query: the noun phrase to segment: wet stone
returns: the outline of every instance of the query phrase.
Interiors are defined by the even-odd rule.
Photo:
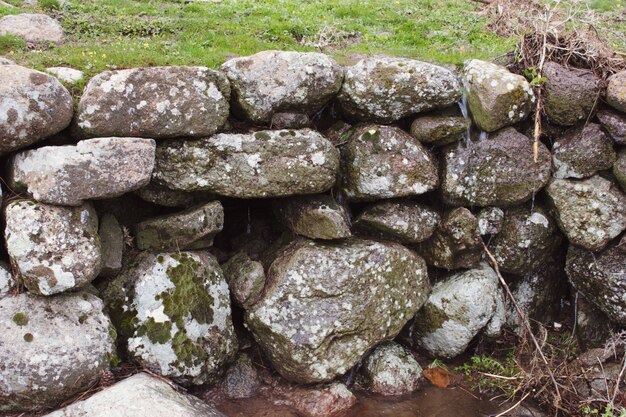
[[[377,394],[388,396],[395,396],[407,394],[414,391],[419,387],[422,369],[409,350],[394,342],[383,342],[371,353],[366,358],[361,371],[364,381],[365,387],[370,391]]]
[[[5,210],[6,222],[5,236],[8,254],[29,291],[36,294],[51,295],[88,284],[99,274],[101,267],[101,248],[98,233],[98,218],[92,206],[88,204],[76,207],[63,207],[47,205],[26,200],[19,200],[9,203]]]
[[[556,178],[587,178],[599,171],[610,169],[615,161],[616,157],[612,141],[601,129],[600,125],[593,123],[589,123],[582,127],[570,129],[560,138],[554,143],[552,152],[555,171],[553,175]]]
[[[348,198],[354,201],[367,201],[421,194],[434,189],[439,185],[438,170],[436,158],[418,141],[405,132],[398,128],[378,125],[361,125],[353,130],[347,143],[341,147],[342,163],[342,187]]]
[[[404,243],[418,243],[430,238],[440,221],[440,215],[426,206],[413,202],[399,201],[385,201],[376,203],[365,208],[363,212],[357,217],[354,223],[354,228],[360,233],[369,236],[394,240]]]
[[[456,142],[463,138],[471,124],[471,120],[460,116],[430,115],[424,115],[415,119],[411,125],[411,135],[424,144],[431,144],[437,146],[442,146]]]
[[[302,196],[290,197],[286,199],[274,200],[272,204],[274,212],[278,220],[289,228],[293,233],[313,239],[320,239],[329,240],[346,238],[351,236],[349,215],[345,207],[337,203],[334,198],[328,195],[310,195]]]
[[[184,211],[145,220],[137,224],[135,230],[135,236],[138,249],[143,250],[155,249],[168,250],[200,249],[212,246],[214,236],[222,230],[224,221],[224,213],[222,205],[218,200],[203,205],[195,206]]]

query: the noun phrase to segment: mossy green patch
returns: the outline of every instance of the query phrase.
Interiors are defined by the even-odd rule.
[[[201,366],[206,362],[208,355],[201,345],[189,339],[185,332],[178,332],[174,337],[172,341],[172,348],[176,354],[177,358],[175,365],[182,367],[190,367]]]
[[[254,135],[256,139],[263,140],[270,140],[271,138],[271,136],[266,132],[256,132]]]
[[[444,322],[448,321],[449,317],[444,310],[441,309],[431,303],[426,303],[416,316],[414,326],[415,329],[419,334],[424,335],[429,334],[434,332],[442,326]]]
[[[29,321],[28,317],[25,313],[21,312],[17,312],[12,318],[13,322],[19,326],[23,326],[27,325]]]
[[[29,343],[33,341],[34,337],[31,333],[25,333],[23,337],[24,340]]]
[[[151,316],[147,321],[138,327],[136,331],[136,335],[140,337],[145,335],[152,343],[159,344],[164,344],[168,342],[171,338],[172,322],[168,321],[162,322],[156,322]]]

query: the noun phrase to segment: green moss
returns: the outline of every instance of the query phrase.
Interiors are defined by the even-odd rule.
[[[417,315],[415,319],[415,329],[419,334],[426,335],[434,332],[442,326],[444,322],[448,321],[450,319],[444,310],[440,309],[431,303],[427,303],[422,308]]]
[[[23,326],[27,325],[29,321],[28,317],[25,313],[21,312],[17,312],[12,318],[13,322],[19,326]]]
[[[172,347],[177,357],[175,364],[181,367],[186,367],[201,366],[206,362],[208,355],[206,351],[197,343],[189,339],[186,332],[178,331],[172,340]]]
[[[164,322],[156,322],[151,316],[146,322],[138,327],[136,331],[136,335],[140,337],[145,335],[152,343],[159,344],[165,344],[171,339],[172,322],[168,321]]]
[[[23,337],[26,342],[32,342],[34,338],[32,334],[30,333],[25,333]]]
[[[256,139],[263,140],[270,140],[271,138],[270,134],[269,134],[266,132],[256,132],[255,135],[254,135]]]

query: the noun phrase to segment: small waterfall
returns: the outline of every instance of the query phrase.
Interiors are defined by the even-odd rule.
[[[482,141],[487,139],[488,137],[488,133],[484,131],[481,130],[479,134],[479,141]]]
[[[466,120],[469,120],[469,113],[467,105],[467,97],[465,92],[464,90],[462,95],[461,100],[458,104],[462,115]],[[471,143],[470,133],[471,125],[471,120],[470,123],[470,127],[468,127],[464,135],[464,141],[466,146],[469,146]]]

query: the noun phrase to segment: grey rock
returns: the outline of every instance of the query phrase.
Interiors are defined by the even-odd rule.
[[[463,85],[467,95],[467,103],[473,119],[478,127],[487,132],[492,132],[523,120],[530,115],[535,99],[532,89],[524,77],[509,72],[506,68],[487,62],[474,59],[465,63],[462,76]]]
[[[238,399],[249,398],[255,396],[260,386],[260,380],[248,354],[240,354],[235,363],[231,365],[227,371],[221,384],[223,391],[227,398]]]
[[[264,51],[250,56],[231,59],[222,65],[221,69],[228,78],[232,86],[234,103],[238,110],[255,123],[265,123],[270,121],[275,113],[284,112],[301,112],[309,114],[317,111],[339,91],[343,78],[343,70],[332,58],[320,53],[306,53],[290,51]]]
[[[64,32],[62,27],[57,20],[44,14],[34,14],[22,13],[24,14],[8,15],[0,18],[0,35],[13,35],[22,39],[31,44],[57,44],[62,42],[64,38]]]
[[[242,251],[231,257],[227,262],[222,265],[223,272],[228,283],[231,294],[236,304],[242,307],[247,308],[253,305],[260,297],[266,281],[264,268],[262,263],[251,259],[246,253]]]
[[[568,130],[565,134],[554,143],[552,151],[553,159],[553,163],[555,168],[554,177],[559,178],[587,178],[602,170],[610,169],[615,161],[616,157],[612,141],[601,129],[599,124],[590,123],[581,127]]]
[[[445,203],[453,205],[498,206],[516,205],[526,201],[547,184],[550,178],[551,164],[551,154],[543,144],[539,144],[538,163],[534,163],[533,141],[512,128],[506,128],[478,142],[473,142],[466,146],[451,145],[444,149],[442,180],[442,195]]]
[[[578,292],[576,300],[576,334],[577,340],[583,350],[595,348],[604,348],[608,339],[616,329],[611,323],[606,315],[593,304],[588,301]]]
[[[213,256],[205,252],[191,252],[161,253],[142,252],[112,281],[103,289],[102,294],[113,322],[126,346],[129,353],[139,364],[181,384],[200,384],[215,383],[226,365],[233,360],[237,349],[237,343],[233,328],[228,287],[218,263]]]
[[[246,311],[245,321],[257,341],[282,376],[299,383],[311,383],[329,381],[353,367],[367,350],[383,340],[395,337],[424,302],[430,289],[425,264],[421,258],[397,243],[353,239],[333,243],[305,240],[298,240],[288,246],[279,254],[269,269],[267,279],[268,284],[260,301]]]
[[[557,225],[546,209],[539,205],[532,208],[526,205],[509,208],[504,211],[504,221],[499,232],[490,242],[490,250],[497,262],[501,271],[522,275],[534,272],[552,262],[555,254],[562,242],[562,238]]]
[[[483,250],[482,242],[477,218],[466,208],[461,207],[447,211],[443,216],[441,221],[430,238],[419,246],[419,252],[429,265],[450,270],[461,268],[471,268],[476,266],[480,260]]]
[[[273,129],[297,129],[309,127],[311,124],[311,120],[307,114],[303,113],[285,112],[275,113],[272,117],[270,124]]]
[[[17,64],[13,61],[3,57],[0,57],[0,65],[15,65]]]
[[[307,417],[329,417],[337,415],[341,416],[357,403],[357,399],[347,387],[343,383],[337,382],[332,382],[334,383],[311,386],[310,387],[280,383],[269,389],[264,389],[263,394],[276,405],[287,406],[296,410],[298,416]]]
[[[214,236],[222,230],[224,222],[224,213],[222,205],[218,200],[201,205],[195,206],[184,211],[145,220],[137,224],[135,230],[135,236],[138,249],[143,250],[157,249],[162,250],[202,249],[212,246]]]
[[[615,242],[596,254],[588,250],[571,245],[568,250],[565,270],[572,284],[586,299],[592,303],[612,321],[621,325],[626,325],[626,299],[624,295],[626,291],[626,251]]]
[[[71,68],[65,67],[50,67],[46,68],[46,72],[54,76],[61,81],[68,84],[76,84],[84,79],[84,75],[83,71]]]
[[[416,314],[413,326],[412,340],[415,345],[433,356],[450,359],[456,357],[464,351],[470,342],[493,318],[497,308],[498,298],[502,297],[497,275],[486,263],[482,263],[479,268],[457,273],[445,280],[435,284],[426,303]]]
[[[117,383],[110,387],[96,393],[87,399],[76,402],[60,410],[48,414],[43,417],[135,417],[139,416],[162,417],[224,417],[226,416],[194,396],[178,392],[167,383],[157,378],[144,373],[139,373]]]
[[[450,144],[459,141],[467,132],[471,124],[471,120],[460,116],[432,115],[424,115],[416,118],[411,125],[411,135],[420,141],[421,143],[439,146]]]
[[[423,205],[409,201],[382,201],[369,206],[357,217],[354,223],[354,228],[363,234],[375,237],[396,240],[402,243],[418,243],[430,238],[440,221],[440,215],[433,210]]]
[[[56,78],[44,73],[16,65],[0,65],[0,153],[6,153],[36,143],[63,130],[70,124],[73,113],[73,107],[71,95]]]
[[[351,236],[349,215],[345,207],[337,203],[334,198],[328,195],[310,195],[302,196],[290,197],[286,199],[274,200],[272,204],[277,219],[288,227],[293,233],[313,239],[320,239],[329,240],[346,238]]]
[[[344,112],[357,120],[390,123],[413,114],[451,105],[461,99],[461,88],[456,76],[450,70],[433,64],[405,58],[387,57],[369,57],[359,61],[353,66],[346,68],[344,81],[338,99]]]
[[[348,142],[340,148],[342,157],[342,186],[348,198],[355,201],[369,201],[378,199],[400,197],[421,194],[434,189],[439,185],[438,170],[436,157],[414,138],[399,128],[386,126],[372,125],[361,125],[353,130]]]
[[[9,265],[5,262],[0,261],[0,299],[1,299],[9,295],[11,291],[16,285],[17,283],[11,272]]]
[[[572,126],[579,122],[583,122],[592,116],[592,112],[598,99],[600,87],[599,79],[590,71],[566,68],[554,62],[546,62],[543,67],[542,76],[546,78],[543,88],[544,93],[543,106],[546,115],[551,122],[563,126]]]
[[[607,103],[617,110],[623,113],[626,113],[626,71],[622,71],[611,76],[608,80],[608,85],[606,93],[606,99]]]
[[[109,363],[115,354],[115,333],[108,318],[103,312],[103,303],[99,298],[84,292],[71,294],[63,294],[52,297],[40,297],[26,293],[0,299],[0,361],[4,370],[0,375],[0,412],[29,412],[42,408],[54,407],[96,384],[101,372],[109,368]]]
[[[597,112],[597,117],[605,131],[606,131],[616,144],[622,145],[626,145],[626,115],[611,109],[607,108],[606,109],[602,109]]]
[[[92,206],[88,204],[73,208],[53,206],[25,200],[19,200],[9,203],[5,210],[6,222],[5,236],[8,254],[14,264],[17,268],[24,283],[30,292],[45,295],[51,295],[88,284],[99,274],[101,267],[101,249],[98,234],[98,218]]]
[[[618,236],[626,227],[626,196],[611,182],[597,175],[588,179],[580,180],[555,179],[546,188],[546,193],[555,209],[558,225],[571,243],[593,251],[601,250],[612,239]]]
[[[99,138],[84,140],[75,145],[61,146],[49,146],[17,153],[11,160],[9,181],[14,189],[27,191],[35,200],[51,204],[79,206],[84,200],[116,197],[144,186],[148,184],[155,164],[155,142],[151,139],[127,138]]]
[[[615,177],[618,181],[622,189],[626,191],[626,148],[622,148],[619,152],[617,156],[616,162],[614,163],[612,171]]]
[[[414,391],[419,387],[422,369],[409,350],[394,342],[390,341],[381,344],[371,353],[367,357],[364,362],[361,372],[363,376],[365,385],[368,390],[377,394],[388,396],[395,396],[407,394]]]
[[[476,216],[478,221],[479,231],[481,236],[490,235],[496,235],[501,230],[504,220],[504,212],[501,208],[497,207],[486,207],[481,209]]]
[[[153,179],[172,189],[190,191],[203,190],[226,196],[240,198],[262,198],[304,194],[322,193],[328,190],[334,185],[339,165],[339,153],[330,142],[317,132],[308,129],[298,130],[260,131],[252,134],[220,134],[198,140],[180,140],[170,141],[157,147],[157,161]]]
[[[77,109],[77,127],[83,135],[88,137],[103,136],[129,136],[154,138],[191,137],[200,137],[213,134],[225,124],[229,114],[230,87],[224,75],[218,72],[205,67],[152,67],[107,71],[93,77],[85,88]]]
[[[193,205],[195,201],[195,193],[187,192],[176,190],[172,190],[155,182],[150,182],[148,185],[137,190],[134,193],[145,201],[162,206],[169,207],[189,207]]]
[[[114,215],[108,213],[101,217],[98,234],[100,239],[102,256],[102,268],[99,275],[105,277],[112,277],[118,274],[122,268],[122,264],[124,245],[124,234],[122,229]]]

